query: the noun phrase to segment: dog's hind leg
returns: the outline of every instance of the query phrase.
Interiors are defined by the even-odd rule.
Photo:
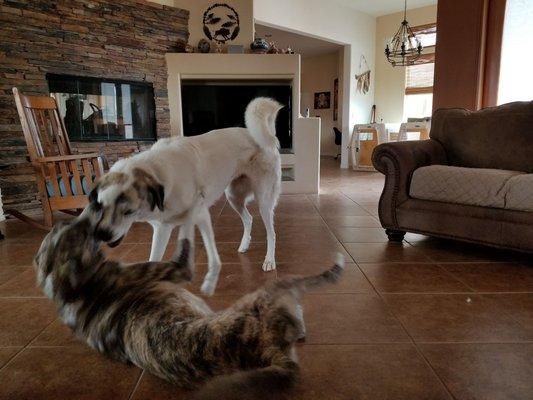
[[[201,291],[206,295],[210,296],[214,293],[218,279],[221,267],[221,263],[217,249],[209,211],[207,208],[202,208],[196,215],[196,222],[200,231],[206,250],[208,258],[208,271],[204,279],[204,281],[201,287]]]
[[[226,197],[232,207],[240,216],[243,224],[243,235],[238,250],[241,254],[247,251],[249,247],[251,239],[251,234],[253,218],[246,206],[247,201],[253,194],[249,178],[245,176],[240,176],[231,182],[231,184],[225,189]]]
[[[260,213],[266,230],[267,238],[267,253],[262,268],[265,271],[271,271],[276,269],[275,255],[276,235],[274,228],[274,209],[276,205],[276,201],[269,193],[261,193],[255,195],[259,203]]]
[[[149,261],[161,261],[166,249],[174,226],[153,221],[155,222],[150,222],[153,228],[153,232],[152,241],[151,251]]]

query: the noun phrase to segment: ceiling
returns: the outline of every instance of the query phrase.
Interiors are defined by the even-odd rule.
[[[256,37],[265,38],[269,41],[274,41],[279,49],[283,49],[289,46],[298,54],[302,55],[302,57],[308,57],[331,53],[335,52],[341,49],[341,45],[307,36],[270,27],[256,23],[255,26],[255,33]],[[269,38],[266,38],[266,34],[267,35],[273,35]]]
[[[391,14],[396,12],[403,11],[404,7],[404,1],[400,0],[333,0],[336,2],[357,10],[377,17],[383,15]],[[437,0],[407,0],[407,10],[437,4]]]

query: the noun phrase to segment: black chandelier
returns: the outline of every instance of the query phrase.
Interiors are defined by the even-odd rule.
[[[406,19],[407,0],[405,0],[404,7],[404,18],[400,27],[392,39],[390,43],[386,45],[385,52],[388,61],[394,66],[404,66],[416,64],[416,61],[421,55],[423,48],[420,42],[413,32]]]

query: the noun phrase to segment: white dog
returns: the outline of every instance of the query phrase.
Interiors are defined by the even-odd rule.
[[[275,236],[273,214],[279,197],[281,181],[281,167],[278,141],[275,135],[275,122],[278,111],[283,107],[273,100],[265,98],[257,98],[248,105],[245,114],[246,127],[215,130],[199,136],[182,138],[161,139],[149,150],[116,163],[99,182],[89,196],[90,205],[86,211],[91,211],[97,237],[115,247],[119,243],[135,221],[147,221],[153,226],[153,234],[150,261],[158,261],[162,259],[174,226],[180,226],[179,239],[188,238],[193,244],[195,224],[199,227],[208,257],[208,271],[201,289],[205,294],[212,295],[216,286],[221,264],[216,246],[209,212],[209,208],[225,191],[228,201],[241,217],[244,229],[238,252],[247,252],[251,239],[252,217],[246,207],[248,201],[255,197],[267,232],[267,252],[263,265],[263,271],[275,270]]]

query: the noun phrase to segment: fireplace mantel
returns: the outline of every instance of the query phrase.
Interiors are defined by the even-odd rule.
[[[201,79],[255,80],[272,79],[286,79],[292,81],[293,154],[282,154],[282,165],[287,168],[294,168],[294,181],[282,181],[282,193],[318,193],[319,189],[320,151],[320,118],[301,118],[300,113],[300,56],[287,54],[203,54],[167,53],[166,57],[168,76],[167,86],[170,111],[171,135],[176,136],[183,136],[181,85],[182,80]]]

